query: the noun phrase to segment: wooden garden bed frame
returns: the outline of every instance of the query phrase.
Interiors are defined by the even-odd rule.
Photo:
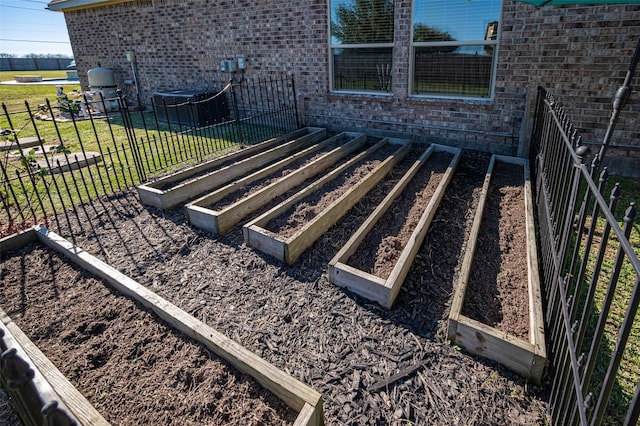
[[[350,154],[366,143],[366,135],[359,133],[344,132],[327,139],[320,143],[310,147],[255,173],[232,183],[186,205],[186,213],[191,224],[201,229],[217,234],[224,234],[248,215],[267,204],[276,197],[295,187],[329,167],[342,158]],[[283,177],[263,188],[246,196],[242,199],[219,210],[214,210],[206,206],[217,202],[229,194],[256,180],[269,175],[283,168],[292,162],[316,151],[336,141],[341,141],[345,143],[303,167]]]
[[[438,207],[450,182],[461,157],[461,149],[453,148],[434,144],[429,146],[380,204],[329,263],[329,279],[334,284],[347,289],[363,297],[376,302],[387,309],[391,308],[417,253],[424,239]],[[396,262],[388,278],[384,279],[367,272],[358,269],[347,264],[348,259],[355,253],[362,242],[380,219],[393,204],[394,200],[400,195],[419,170],[428,160],[434,151],[450,152],[453,156],[446,171],[429,202],[425,207],[421,218]]]
[[[511,369],[526,378],[540,384],[546,362],[546,352],[540,283],[530,177],[529,162],[525,159],[493,155],[491,159],[486,175],[459,277],[456,286],[448,321],[448,338],[452,343],[464,347],[468,352],[491,359]],[[463,315],[462,311],[478,236],[482,223],[483,212],[490,185],[491,176],[496,161],[523,166],[524,177],[524,212],[526,220],[526,231],[530,333],[529,342]]]
[[[265,228],[271,220],[287,212],[294,204],[322,188],[326,184],[339,176],[350,167],[387,144],[392,143],[390,139],[384,139],[365,151],[355,156],[347,162],[306,187],[299,192],[262,215],[243,226],[243,232],[246,245],[252,247],[272,256],[288,264],[293,264],[307,248],[311,246],[315,241],[343,216],[365,195],[409,152],[411,145],[405,141],[396,140],[392,141],[402,146],[364,178],[336,200],[327,208],[308,222],[292,236],[285,238],[281,237]]]
[[[137,190],[141,204],[157,207],[163,210],[173,208],[182,203],[221,186],[260,167],[281,157],[296,151],[302,146],[316,142],[324,138],[326,134],[326,129],[307,127],[228,154],[205,162],[159,179],[155,181],[137,186]],[[222,164],[247,155],[252,156],[222,167]],[[201,174],[196,178],[189,178]]]
[[[21,330],[1,308],[0,310],[0,347],[5,355],[10,351],[15,351],[14,367],[21,366],[24,373],[27,368],[31,370],[33,378],[20,386],[11,387],[8,377],[0,377],[0,382],[12,399],[15,411],[25,425],[61,424],[65,421],[74,421],[81,425],[89,425],[104,426],[109,424],[93,406],[62,374]],[[5,374],[8,368],[7,361],[2,361],[3,369],[0,374]],[[11,368],[14,374],[18,372],[16,368]],[[75,409],[70,410],[69,405]],[[68,405],[65,401],[71,401]]]
[[[8,250],[20,248],[32,242],[40,242],[58,252],[89,272],[105,281],[123,295],[133,298],[151,310],[170,325],[188,336],[200,342],[239,371],[249,375],[298,413],[294,426],[319,426],[324,424],[321,394],[254,354],[236,342],[205,324],[125,275],[58,235],[38,225],[29,230],[0,240],[0,251],[4,252]],[[51,363],[41,352],[25,349],[35,366],[46,366],[41,369],[43,376],[70,411],[84,425],[94,425],[105,424],[83,415],[86,410],[93,408],[63,376],[57,369],[49,367]],[[2,316],[3,327],[7,327],[6,322],[17,326]]]

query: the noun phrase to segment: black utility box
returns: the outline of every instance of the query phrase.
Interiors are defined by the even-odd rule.
[[[156,92],[153,97],[154,108],[159,121],[190,127],[202,127],[213,124],[223,122],[229,119],[229,111],[224,93],[206,91],[180,90],[172,90],[174,91]]]

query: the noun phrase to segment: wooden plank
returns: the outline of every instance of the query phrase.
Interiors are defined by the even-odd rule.
[[[237,188],[235,182],[222,189],[191,203],[186,206],[188,216],[191,224],[202,229],[216,233],[226,233],[246,216],[270,202],[274,198],[282,194],[332,165],[341,158],[353,152],[365,143],[367,137],[362,134],[349,134],[343,133],[327,140],[322,145],[330,144],[338,137],[350,137],[354,139],[317,159],[311,163],[289,174],[235,203],[221,210],[216,211],[203,206],[218,201]],[[235,186],[231,192],[226,189],[230,186]]]
[[[331,204],[328,208],[308,222],[298,231],[286,241],[286,246],[285,251],[286,257],[285,262],[292,265],[308,247],[309,247],[323,234],[342,217],[365,195],[379,182],[384,178],[393,167],[410,151],[411,145],[407,143],[386,159],[363,179]]]
[[[534,346],[536,354],[542,358],[547,359],[544,327],[544,320],[542,308],[542,298],[537,247],[536,239],[534,215],[532,188],[530,173],[530,165],[528,161],[524,161],[524,168],[525,211],[526,217],[527,252],[528,282],[530,309],[530,341]]]
[[[439,204],[458,164],[461,154],[461,149],[430,145],[416,161],[380,204],[330,262],[329,267],[329,278],[336,285],[347,288],[360,295],[374,301],[387,308],[391,307],[408,272],[418,250],[422,243]],[[378,277],[372,281],[372,275],[348,266],[346,262],[356,251],[366,236],[375,226],[378,221],[387,211],[435,150],[450,152],[453,156],[448,168],[425,209],[408,242],[404,248],[388,278],[384,280]]]
[[[386,212],[396,198],[401,194],[402,190],[406,187],[425,160],[428,159],[434,150],[433,145],[431,145],[422,154],[378,206],[338,252],[330,262],[330,270],[332,265],[339,263],[345,264],[348,260],[355,252],[365,237],[373,228],[377,222]],[[335,281],[334,284],[341,285]]]
[[[447,335],[449,340],[455,341],[456,329],[459,317],[461,314],[471,269],[472,262],[477,242],[477,238],[479,233],[485,204],[489,188],[492,173],[496,158],[493,155],[488,166],[471,230],[460,272],[458,280],[455,285],[454,294],[450,310]]]
[[[249,163],[255,162],[255,166],[251,170],[261,166],[278,157],[273,152],[282,152],[282,156],[291,151],[291,146],[297,146],[306,144],[322,138],[326,133],[325,129],[311,128],[305,128],[279,138],[275,138],[212,160],[146,184],[140,185],[136,187],[141,203],[163,209],[170,209],[182,202],[196,197],[204,192],[215,188],[242,174],[234,174],[228,171],[222,172],[232,167],[230,166],[220,167],[223,163],[231,161],[242,156],[253,155],[234,164],[241,164],[245,174]],[[200,173],[207,174],[186,182],[182,182]],[[226,174],[227,181],[218,181],[225,178],[220,175],[212,176],[217,173]],[[168,189],[159,189],[173,183],[177,183]],[[281,145],[277,145],[290,139],[294,139]]]
[[[64,255],[91,273],[105,280],[117,291],[138,301],[151,310],[173,327],[204,344],[211,350],[234,366],[239,371],[250,375],[289,406],[298,411],[302,410],[307,403],[315,407],[321,407],[321,395],[317,392],[256,355],[237,343],[177,307],[140,284],[61,237],[43,227],[37,227],[36,231],[39,239],[45,244]],[[316,415],[322,416],[321,412]]]
[[[384,306],[388,305],[390,300],[391,295],[389,289],[385,286],[386,281],[376,276],[360,270],[349,265],[335,260],[335,257],[330,264],[328,273],[330,281],[334,284],[347,289],[369,300],[375,301]]]
[[[295,152],[310,142],[309,138],[303,137],[254,155],[250,157],[220,168],[197,178],[177,185],[164,191],[161,196],[161,204],[163,209],[170,209],[185,201],[192,199],[203,193],[217,188],[235,179],[261,167],[277,159]]]
[[[196,199],[187,205],[205,205],[214,203],[219,201],[231,193],[255,181],[275,172],[290,163],[301,157],[305,156],[318,150],[333,142],[347,138],[346,133],[335,135],[320,142],[295,153],[283,159],[244,177],[234,181],[225,186]]]
[[[233,226],[249,214],[262,207],[276,197],[281,195],[290,189],[301,184],[308,179],[327,169],[341,159],[359,149],[366,141],[366,136],[361,134],[347,144],[338,148],[316,160],[312,163],[288,175],[255,193],[238,203],[220,212],[219,228],[221,233],[227,232]]]
[[[435,192],[431,198],[410,238],[408,243],[403,250],[396,264],[387,280],[386,286],[390,288],[391,297],[388,308],[390,308],[396,298],[417,253],[426,235],[447,187],[451,181],[454,172],[461,157],[462,150],[459,150],[452,159],[447,169]]]
[[[34,229],[30,227],[30,229],[16,233],[0,239],[0,254],[6,253],[8,251],[21,248],[32,242],[37,241],[38,239]]]
[[[322,416],[318,414],[322,413],[322,401],[320,401],[318,406],[314,406],[308,403],[305,403],[298,416],[295,421],[293,426],[323,426],[324,424]]]
[[[539,359],[534,353],[535,349],[531,343],[515,337],[460,314],[456,329],[455,342],[471,353],[491,359],[509,368],[526,378],[539,382],[541,378],[532,376],[535,371],[533,367],[538,365]]]
[[[285,261],[286,255],[285,242],[278,239],[276,235],[256,225],[252,225],[248,226],[246,224],[243,228],[243,232],[245,243],[249,246],[273,257],[283,262]]]
[[[515,165],[522,166],[524,167],[526,160],[522,158],[500,155],[495,155],[496,159],[496,160],[501,162]]]
[[[546,364],[546,349],[544,337],[544,323],[542,311],[542,302],[535,235],[529,163],[523,159],[501,156],[493,156],[490,163],[476,214],[456,289],[448,321],[448,339],[462,346],[470,352],[497,361],[540,385]],[[528,289],[530,326],[529,343],[475,320],[470,319],[462,314],[462,309],[484,208],[489,186],[490,177],[496,161],[522,166],[524,170],[524,212],[526,221]]]
[[[259,143],[204,162],[159,179],[142,186],[153,188],[157,188],[173,182],[178,182],[200,173],[214,169],[221,164],[242,156],[255,154],[271,148],[283,142],[299,138],[311,133],[322,130],[317,128],[303,128],[282,136],[273,138]]]
[[[38,390],[49,396],[50,400],[59,400],[60,406],[77,419],[81,425],[110,425],[93,406],[66,378],[37,347],[7,315],[4,311],[0,308],[0,321],[10,336],[18,344],[16,348],[25,360],[29,360],[38,379]]]
[[[252,246],[249,235],[244,229],[252,228],[257,231],[264,228],[271,220],[286,212],[291,206],[319,189],[324,185],[341,175],[347,169],[383,146],[388,143],[388,139],[383,139],[365,151],[360,153],[326,175],[317,180],[289,198],[258,217],[249,222],[243,226],[243,230],[245,242],[248,246]]]

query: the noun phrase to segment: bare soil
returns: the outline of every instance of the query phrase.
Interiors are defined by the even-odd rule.
[[[211,168],[206,168],[192,175],[169,181],[165,181],[151,182],[151,185],[158,190],[168,190],[176,186],[189,183],[214,172],[224,167],[226,167],[255,155],[256,151],[252,153],[247,153],[241,154],[234,158],[226,160]],[[229,155],[237,150],[232,148],[219,153],[221,155]],[[216,157],[204,160],[205,161],[214,161]],[[190,166],[194,167],[203,163]]]
[[[335,201],[361,181],[393,153],[399,149],[399,145],[387,143],[343,172],[340,176],[323,185],[322,188],[290,207],[285,213],[273,219],[266,225],[266,229],[283,238],[287,238],[293,235],[309,221],[324,211]]]
[[[348,264],[361,270],[372,274],[384,279],[388,278],[409,239],[414,231],[443,176],[453,156],[452,154],[441,152],[435,152],[420,169],[387,211],[380,219],[377,224],[362,242],[352,257],[348,260]]]
[[[229,194],[217,202],[205,206],[211,210],[220,211],[234,204],[256,192],[266,187],[318,159],[344,143],[344,141],[336,141],[320,149],[298,159],[290,163],[284,167],[264,178],[248,184]],[[305,182],[297,187],[301,187],[307,182]]]
[[[113,425],[163,424],[167,425],[292,424],[298,414],[262,387],[250,376],[239,373],[201,344],[174,330],[155,315],[136,302],[122,296],[84,271],[70,264],[53,251],[38,245],[30,245],[2,263],[2,273],[7,276],[7,271],[20,271],[4,279],[0,290],[5,311],[45,354],[103,415]]]
[[[474,257],[463,309],[463,313],[469,317],[525,340],[529,340],[529,310],[526,223],[524,207],[524,183],[523,170],[521,166],[500,162],[496,162],[493,170]]]
[[[51,222],[53,229],[111,265],[322,393],[327,425],[488,424],[546,424],[546,405],[543,391],[494,362],[469,356],[446,343],[446,321],[457,276],[489,158],[477,152],[465,152],[392,309],[388,310],[330,284],[326,274],[327,264],[395,184],[392,179],[383,180],[290,267],[243,245],[242,226],[236,226],[225,236],[216,236],[190,227],[180,208],[166,213],[140,204],[133,190],[100,200],[79,210],[80,217]],[[121,395],[124,400],[134,391],[123,389]],[[148,371],[163,375],[156,367]]]

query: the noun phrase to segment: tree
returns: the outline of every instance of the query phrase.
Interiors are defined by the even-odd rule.
[[[421,23],[416,23],[414,26],[413,42],[442,42],[455,41],[455,38],[451,36],[448,32],[441,31]],[[451,53],[458,49],[458,46],[433,46],[428,48],[422,47],[421,50],[424,53]]]
[[[421,23],[415,23],[414,28],[413,42],[431,42],[456,41],[448,32],[441,31],[434,28]]]
[[[335,19],[331,23],[331,35],[344,44],[375,43],[389,43],[393,42],[394,12],[394,0],[355,0],[350,5],[340,4],[337,9]]]

